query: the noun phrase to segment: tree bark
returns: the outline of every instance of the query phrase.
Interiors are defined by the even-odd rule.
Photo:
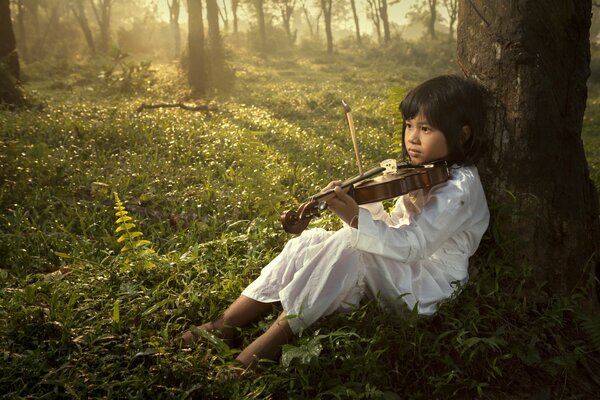
[[[202,95],[206,94],[208,88],[207,79],[207,63],[205,49],[204,29],[202,7],[202,0],[187,0],[188,10],[188,38],[189,54],[188,77],[188,81],[192,90],[192,95]]]
[[[587,268],[595,268],[594,254],[599,247],[598,197],[590,178],[581,138],[581,132],[587,95],[586,81],[589,75],[590,49],[589,34],[591,11],[591,0],[459,0],[458,61],[464,73],[481,81],[489,89],[491,110],[485,135],[490,150],[479,167],[491,205],[511,206],[510,216],[499,222],[499,230],[515,265],[531,266],[536,282],[547,282],[549,291],[565,293],[576,287],[586,276]]]

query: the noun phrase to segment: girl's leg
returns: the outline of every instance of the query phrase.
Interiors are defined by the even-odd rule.
[[[274,323],[270,326],[268,330],[249,345],[237,356],[236,361],[244,367],[248,369],[254,368],[259,359],[265,359],[276,360],[281,351],[281,346],[288,343],[292,339],[294,335],[289,325],[288,320],[285,319],[285,312],[282,312]]]
[[[198,326],[198,329],[216,333],[225,340],[231,342],[237,335],[236,329],[247,325],[258,320],[258,319],[272,310],[273,303],[262,303],[242,295],[231,304],[220,318],[214,321],[208,322]],[[191,330],[187,330],[182,334],[178,340],[183,347],[188,347],[195,342],[196,337]]]

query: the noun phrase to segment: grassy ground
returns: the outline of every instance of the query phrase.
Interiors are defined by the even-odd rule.
[[[527,398],[592,398],[600,386],[599,356],[590,339],[594,325],[578,312],[581,297],[549,297],[532,289],[527,270],[504,262],[501,247],[492,246],[494,230],[489,231],[474,264],[473,277],[460,296],[444,305],[437,316],[428,320],[409,313],[390,316],[369,302],[351,314],[326,317],[285,349],[281,363],[263,363],[257,377],[239,382],[223,380],[223,373],[236,351],[209,337],[193,351],[179,351],[170,344],[174,336],[190,324],[216,317],[279,251],[288,238],[277,223],[280,211],[294,207],[332,179],[354,176],[356,168],[340,102],[342,98],[352,105],[364,164],[371,166],[383,158],[397,156],[396,107],[404,90],[434,73],[452,72],[440,62],[433,73],[408,65],[401,67],[375,52],[364,54],[340,54],[332,58],[317,54],[275,56],[265,59],[243,54],[233,64],[237,78],[232,92],[211,96],[211,112],[191,112],[176,108],[135,111],[140,104],[178,101],[187,94],[177,66],[124,65],[99,79],[101,68],[97,65],[29,67],[29,92],[47,104],[42,110],[0,111],[0,236],[0,396],[8,398],[381,398]],[[597,178],[600,97],[594,89],[590,98],[583,136],[593,176]],[[246,343],[266,328],[268,320],[243,332]],[[313,225],[336,229],[340,224],[328,215]],[[115,192],[126,206],[116,210]]]

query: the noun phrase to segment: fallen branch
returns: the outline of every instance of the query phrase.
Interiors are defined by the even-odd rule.
[[[188,111],[202,111],[206,112],[213,111],[217,111],[217,108],[212,108],[207,105],[188,105],[181,103],[170,103],[148,104],[142,103],[135,111],[140,112],[145,109],[168,108],[174,108],[178,107]]]

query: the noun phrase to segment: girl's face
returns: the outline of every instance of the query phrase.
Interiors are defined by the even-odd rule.
[[[448,147],[445,135],[439,130],[432,127],[420,111],[416,116],[405,121],[406,127],[404,145],[407,152],[410,157],[413,164],[419,165],[446,158],[448,154]]]

